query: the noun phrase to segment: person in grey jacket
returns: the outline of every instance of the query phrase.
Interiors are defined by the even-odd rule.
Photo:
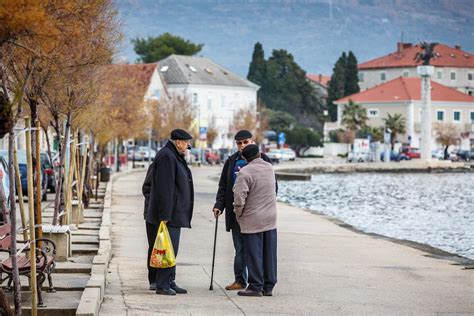
[[[242,151],[243,158],[248,162],[247,166],[239,171],[233,190],[234,194],[234,212],[241,229],[244,240],[245,253],[248,271],[248,288],[237,293],[241,296],[270,296],[277,281],[277,232],[276,228],[277,214],[275,186],[276,186],[275,177],[272,165],[262,159],[257,145],[252,144],[245,147]]]

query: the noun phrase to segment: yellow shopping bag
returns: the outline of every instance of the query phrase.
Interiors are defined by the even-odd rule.
[[[165,222],[162,221],[160,224],[152,252],[150,260],[150,266],[156,268],[168,268],[172,267],[176,265],[176,260],[173,247],[169,233]]]

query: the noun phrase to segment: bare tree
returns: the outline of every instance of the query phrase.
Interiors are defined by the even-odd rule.
[[[434,123],[434,127],[436,134],[436,141],[440,144],[444,146],[444,160],[448,159],[449,155],[448,154],[448,149],[450,145],[455,145],[459,142],[460,136],[460,129],[457,124],[451,123],[440,123]]]

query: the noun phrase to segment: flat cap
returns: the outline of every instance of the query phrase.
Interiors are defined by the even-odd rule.
[[[242,156],[248,161],[250,161],[256,158],[256,157],[259,153],[259,149],[258,145],[254,144],[248,144],[242,151]]]
[[[188,140],[192,139],[192,136],[186,131],[182,129],[173,129],[171,133],[171,140]]]
[[[246,130],[241,130],[237,132],[235,136],[235,140],[240,140],[253,138],[251,137],[253,136],[251,132]]]

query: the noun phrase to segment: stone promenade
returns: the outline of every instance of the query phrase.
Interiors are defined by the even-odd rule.
[[[327,218],[279,203],[278,208],[278,282],[273,297],[245,298],[224,289],[225,285],[233,281],[233,248],[230,234],[225,231],[222,217],[219,222],[214,292],[209,290],[215,220],[211,213],[220,167],[193,168],[196,195],[192,230],[183,229],[177,268],[177,283],[188,290],[189,294],[172,297],[160,296],[148,290],[146,263],[147,244],[143,216],[143,198],[140,190],[146,171],[136,172],[119,178],[114,182],[111,213],[112,226],[112,259],[110,263],[104,300],[100,315],[121,315],[196,314],[200,315],[275,314],[311,315],[332,314],[398,315],[443,314],[474,315],[474,270],[469,270],[451,261],[433,258],[427,253],[380,238],[357,233],[339,226]]]

